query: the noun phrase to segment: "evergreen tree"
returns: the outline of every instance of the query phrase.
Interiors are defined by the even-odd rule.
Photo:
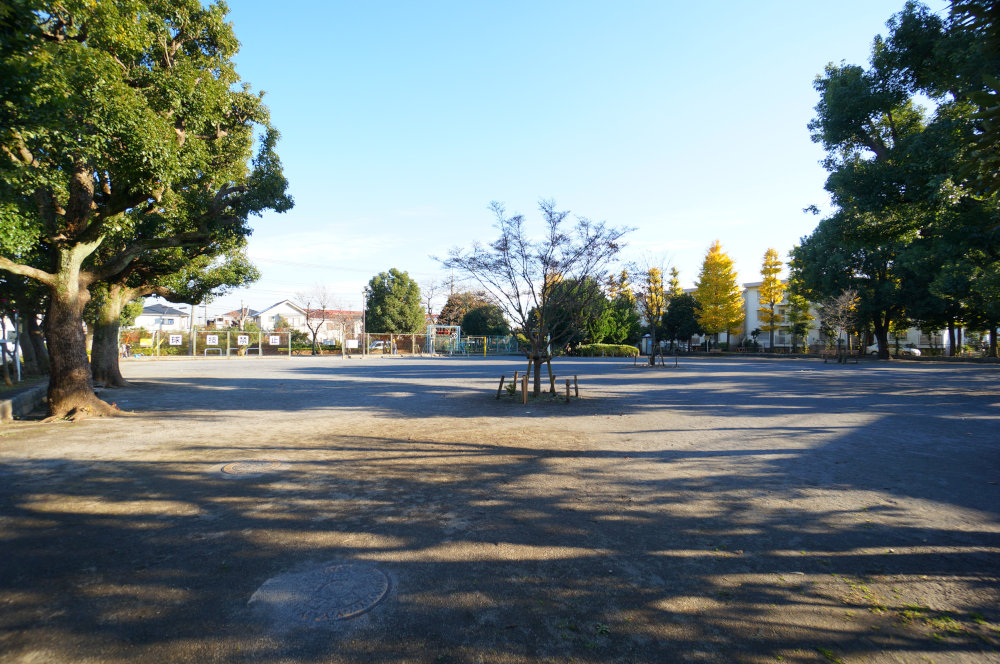
[[[436,322],[441,325],[462,325],[465,316],[472,310],[491,304],[487,295],[484,291],[463,291],[451,293],[442,308]]]
[[[694,294],[698,304],[696,317],[701,328],[708,334],[717,334],[723,332],[729,332],[739,327],[744,321],[744,300],[732,259],[722,249],[721,244],[717,239],[709,249],[704,260]]]
[[[702,330],[696,318],[697,302],[692,294],[682,293],[670,297],[666,311],[662,318],[662,322],[665,338],[685,342],[689,345],[691,337],[696,334],[700,334]]]
[[[763,278],[759,291],[759,299],[761,306],[758,310],[758,317],[761,322],[761,329],[769,333],[769,351],[774,349],[774,332],[781,327],[784,318],[775,308],[783,299],[786,286],[778,276],[782,268],[782,264],[775,249],[769,248],[765,254],[761,271]]]
[[[425,318],[419,287],[415,281],[410,278],[407,272],[392,268],[387,272],[383,272],[370,279],[367,301],[366,328],[379,333],[416,333],[424,330]]]

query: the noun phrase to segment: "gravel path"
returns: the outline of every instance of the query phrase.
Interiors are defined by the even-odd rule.
[[[525,367],[520,359],[298,358],[286,359],[130,361],[122,369],[136,387],[103,393],[132,416],[71,423],[16,422],[0,428],[0,663],[139,662],[514,662],[999,662],[1000,650],[1000,372],[994,367],[908,362],[872,362],[843,366],[811,360],[682,359],[679,368],[643,368],[621,360],[556,361],[554,371],[580,379],[580,399],[547,398],[524,405],[495,397],[499,376]]]

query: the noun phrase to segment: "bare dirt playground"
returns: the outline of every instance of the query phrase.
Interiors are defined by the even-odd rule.
[[[296,358],[285,359],[130,361],[122,371],[136,386],[101,395],[135,416],[49,424],[18,422],[0,427],[0,663],[251,662],[355,663],[784,662],[1000,662],[1000,377],[997,367],[923,362],[872,362],[843,366],[812,360],[682,359],[679,368],[638,368],[623,360],[556,361],[559,378],[579,375],[581,398],[521,403],[495,397],[499,375],[524,369],[520,359]]]

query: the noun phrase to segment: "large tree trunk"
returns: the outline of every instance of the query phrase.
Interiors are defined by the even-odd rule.
[[[875,340],[878,346],[878,355],[879,359],[889,359],[890,355],[888,341],[888,335],[890,324],[888,319],[883,320],[882,317],[875,317],[873,324]]]
[[[123,306],[131,297],[131,291],[117,284],[110,284],[107,297],[99,310],[93,336],[91,355],[91,373],[95,382],[103,383],[107,387],[123,387],[129,385],[121,374],[119,360],[121,354],[119,344],[120,317]]]
[[[988,357],[994,358],[998,358],[998,352],[997,337],[998,325],[996,321],[992,321],[990,327],[989,334],[990,338],[989,345]]]
[[[86,352],[85,337],[82,325],[82,311],[89,297],[87,289],[73,286],[52,289],[44,326],[48,346],[58,350],[50,356],[50,374],[48,390],[48,406],[50,418],[66,417],[74,419],[91,415],[108,415],[116,412],[114,408],[97,397],[90,383],[91,374]]]
[[[50,360],[45,340],[44,333],[38,322],[38,311],[33,308],[24,307],[23,310],[23,317],[26,334],[26,342],[32,346],[37,364],[38,373],[48,373],[50,366]]]

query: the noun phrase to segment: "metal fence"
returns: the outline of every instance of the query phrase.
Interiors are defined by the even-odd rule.
[[[200,330],[192,332],[129,330],[119,332],[119,347],[123,357],[136,357],[189,356],[199,357],[220,356],[227,357],[234,356],[289,356],[292,350],[289,343],[289,332],[261,332],[214,330]]]
[[[177,356],[202,357],[260,357],[311,354],[311,343],[290,345],[288,332],[256,332],[232,330],[197,330],[193,332],[130,330],[122,330],[119,334],[119,346],[122,356],[131,358]],[[512,354],[518,352],[517,340],[514,336],[468,337],[453,341],[435,338],[430,345],[426,334],[367,333],[353,335],[347,334],[344,344],[321,344],[319,348],[322,354],[336,354],[348,356],[371,355],[458,355],[479,356]]]

